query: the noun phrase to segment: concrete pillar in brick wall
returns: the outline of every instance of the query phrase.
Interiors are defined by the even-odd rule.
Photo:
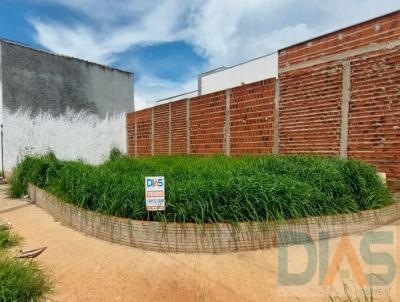
[[[349,107],[351,96],[351,66],[349,61],[344,61],[343,64],[342,88],[341,109],[341,117],[340,140],[340,158],[347,158],[348,140],[348,134],[349,112]]]
[[[135,142],[134,149],[134,154],[136,158],[138,156],[138,152],[137,137],[137,120],[136,113],[135,111],[135,115],[134,130],[134,144]]]
[[[190,146],[190,110],[190,98],[186,99],[186,138],[187,148],[186,153],[189,154],[191,153]]]
[[[275,154],[279,154],[279,149],[280,139],[279,135],[280,115],[279,111],[280,103],[280,80],[276,78],[275,85],[274,108],[274,112],[273,135],[273,146],[272,153]]]
[[[130,136],[128,122],[128,113],[126,112],[124,113],[125,123],[126,134],[125,141],[125,155],[129,155],[129,148]],[[1,57],[1,53],[0,55]]]
[[[230,113],[231,93],[231,89],[227,89],[225,92],[226,105],[225,108],[225,119],[224,134],[225,154],[228,156],[230,156],[230,130],[231,124]]]
[[[172,117],[171,106],[172,108],[171,102],[169,102],[169,106],[168,123],[168,154],[171,155],[172,153],[172,121]]]
[[[155,140],[154,131],[155,128],[154,123],[154,106],[151,111],[151,155],[154,155],[154,138]]]

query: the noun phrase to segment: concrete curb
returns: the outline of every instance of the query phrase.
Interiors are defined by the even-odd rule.
[[[29,183],[28,188],[29,195],[34,202],[57,220],[75,230],[103,240],[143,249],[161,252],[206,253],[223,253],[264,249],[283,245],[301,243],[308,239],[315,240],[330,238],[361,232],[376,228],[400,219],[400,200],[389,206],[381,209],[369,210],[351,214],[342,214],[334,216],[312,217],[282,222],[254,223],[239,223],[235,225],[227,223],[204,224],[186,223],[166,223],[141,221],[104,215],[78,207],[63,201],[49,193]]]

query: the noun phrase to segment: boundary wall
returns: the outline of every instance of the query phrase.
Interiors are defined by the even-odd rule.
[[[376,166],[379,171],[387,174],[388,184],[393,188],[400,189],[400,10],[284,49],[278,52],[279,77],[264,80],[165,104],[127,114],[128,154],[132,156],[167,154],[220,154],[233,155],[255,153],[291,154],[295,153],[318,154],[360,159]]]

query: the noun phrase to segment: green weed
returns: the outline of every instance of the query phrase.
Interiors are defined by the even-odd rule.
[[[375,168],[367,164],[354,160],[343,160],[332,157],[308,156],[299,155],[279,156],[272,155],[228,157],[224,156],[160,156],[132,159],[113,150],[109,160],[98,166],[94,166],[79,162],[57,160],[54,155],[34,156],[27,157],[16,167],[11,181],[10,196],[18,197],[26,193],[26,186],[29,181],[66,201],[91,210],[106,214],[137,219],[148,219],[144,204],[144,176],[165,176],[167,209],[163,212],[154,213],[153,219],[159,221],[222,222],[257,221],[278,220],[311,216],[354,212],[372,208],[378,208],[391,204],[391,195],[378,177]]]
[[[21,240],[21,239],[18,235],[12,234],[8,229],[2,228],[0,225],[0,251],[13,247],[17,245],[18,245]]]
[[[4,256],[0,258],[0,301],[8,302],[7,301],[13,302],[18,301],[39,301],[47,294],[51,292],[52,288],[51,282],[47,276],[41,269],[36,262],[28,260],[20,260]]]
[[[10,302],[19,301],[23,302],[28,301],[41,301],[48,294],[52,292],[53,286],[52,282],[48,276],[36,262],[31,260],[23,260],[12,258],[7,250],[19,244],[22,239],[20,236],[14,234],[8,229],[0,227],[0,301]]]

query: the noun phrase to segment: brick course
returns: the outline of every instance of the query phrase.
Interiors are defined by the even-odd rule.
[[[340,114],[341,98],[342,76],[342,65],[338,63],[328,63],[301,69],[285,73],[280,75],[280,153],[315,153],[331,155],[339,155],[340,137]]]
[[[230,132],[231,134],[231,154],[260,153],[271,153],[273,145],[273,124],[274,102],[275,78],[233,88],[231,92],[231,106],[230,110],[231,126]]]
[[[192,98],[190,101],[190,153],[195,154],[207,154],[224,153],[224,132],[225,110],[225,92],[223,91]]]
[[[135,147],[136,143],[135,136],[135,112],[131,112],[126,114],[126,118],[127,136],[127,153],[130,155],[135,155]]]
[[[152,135],[151,131],[152,117],[152,108],[146,109],[136,112],[135,115],[137,127],[137,155],[151,155],[151,143]]]
[[[400,46],[391,50],[377,52],[368,54],[368,56],[360,56],[352,59],[351,67],[352,71],[351,80],[352,90],[349,119],[349,147],[348,152],[350,157],[354,157],[372,163],[377,166],[379,170],[386,172],[388,178],[400,179]]]
[[[187,149],[187,143],[186,120],[186,106],[187,100],[179,100],[181,101],[172,102],[171,105],[171,147],[172,154],[185,154]]]
[[[400,38],[400,10],[391,14],[365,22],[361,23],[357,25],[340,30],[334,32],[294,46],[289,47],[280,51],[279,56],[279,66],[280,68],[302,62],[355,49],[367,46],[373,43],[386,42]]]
[[[154,107],[154,154],[160,154],[160,155],[164,154],[164,155],[169,153],[168,143],[169,127],[169,103]]]

